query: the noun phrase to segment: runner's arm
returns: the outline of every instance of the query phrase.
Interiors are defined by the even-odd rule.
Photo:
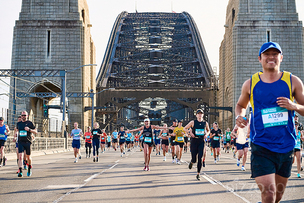
[[[136,129],[130,130],[125,131],[128,133],[129,132],[134,132],[143,130],[144,126],[141,127]]]
[[[294,97],[297,103],[296,103],[285,97],[281,97],[277,98],[277,104],[281,107],[285,108],[289,110],[293,110],[297,112],[302,116],[304,116],[304,90],[302,81],[297,77],[293,75],[292,76],[292,85],[293,91],[292,89],[293,95]]]
[[[242,87],[241,95],[240,96],[235,108],[235,113],[236,117],[239,116],[236,120],[236,124],[239,126],[246,126],[248,121],[243,118],[245,116],[247,107],[249,103],[251,79],[247,79],[249,80],[245,81]]]
[[[208,122],[206,122],[206,128],[205,126],[206,131],[205,136],[205,140],[210,134],[210,130]]]
[[[193,127],[194,125],[194,121],[192,119],[184,128],[184,129],[188,129]]]

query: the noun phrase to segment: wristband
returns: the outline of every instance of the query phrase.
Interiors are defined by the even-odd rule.
[[[241,115],[238,115],[238,117],[237,115],[235,119],[237,120]],[[247,118],[245,117],[242,118],[245,120],[247,120]]]

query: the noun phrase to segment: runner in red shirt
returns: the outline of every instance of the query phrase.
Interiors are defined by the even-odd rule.
[[[107,138],[107,134],[106,134],[104,129],[103,128],[102,133],[100,137],[101,147],[101,153],[104,153],[105,149],[105,146]]]
[[[136,134],[135,137],[135,147],[138,147],[139,145],[139,134]]]
[[[87,133],[86,131],[84,137],[85,137],[85,141],[86,155],[86,158],[90,158],[91,151],[92,147],[92,138],[91,129],[90,125],[87,129]]]

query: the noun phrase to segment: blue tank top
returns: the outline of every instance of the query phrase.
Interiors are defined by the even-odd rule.
[[[296,146],[295,144],[295,149],[301,149],[301,133],[299,130],[296,136],[297,136],[297,137]]]
[[[250,100],[252,111],[250,126],[250,138],[253,143],[263,147],[271,151],[279,153],[286,153],[294,149],[296,138],[294,124],[294,112],[278,106],[277,101],[277,97],[285,97],[293,101],[291,75],[291,73],[283,71],[281,79],[272,83],[264,83],[260,78],[261,72],[254,74],[251,78]]]
[[[113,139],[117,139],[118,137],[118,132],[113,132],[112,135],[113,135]]]
[[[161,138],[158,137],[161,131],[162,130],[154,130],[155,138],[155,140],[159,140]]]
[[[4,126],[0,127],[0,140],[7,140],[7,135],[5,135],[6,131],[6,125],[2,125]]]

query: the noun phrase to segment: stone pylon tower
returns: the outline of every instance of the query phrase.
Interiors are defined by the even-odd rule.
[[[250,78],[251,75],[258,71],[263,70],[258,60],[258,53],[262,44],[268,41],[274,41],[279,43],[283,50],[284,57],[281,66],[281,70],[289,71],[303,79],[303,46],[302,23],[298,18],[295,0],[229,0],[226,13],[225,34],[220,49],[220,56],[219,99],[219,106],[233,106],[233,115],[229,112],[220,112],[220,123],[222,128],[233,127],[235,120],[234,109],[241,92],[241,88],[244,81]]]
[[[14,29],[12,58],[11,69],[61,69],[72,70],[82,65],[95,63],[95,47],[90,32],[91,25],[89,18],[89,10],[86,0],[23,0],[19,20],[16,21]],[[91,66],[87,66],[74,71],[67,73],[67,81],[66,92],[90,92],[91,88],[95,91],[96,84],[95,80],[96,74],[95,67]],[[61,92],[61,83],[60,78],[52,77],[47,78],[39,77],[25,77],[17,80],[16,84],[17,92],[23,92],[27,93],[38,92]],[[69,124],[78,121],[81,128],[90,125],[91,112],[84,112],[84,106],[90,106],[91,102],[91,98],[70,98],[68,102],[69,120]],[[33,113],[35,123],[40,124],[39,128],[41,131],[46,119],[43,119],[42,100],[38,98],[17,98],[17,115],[23,110]],[[52,100],[51,97],[46,99]],[[31,82],[23,81],[30,80]],[[11,104],[10,109],[13,109]]]

